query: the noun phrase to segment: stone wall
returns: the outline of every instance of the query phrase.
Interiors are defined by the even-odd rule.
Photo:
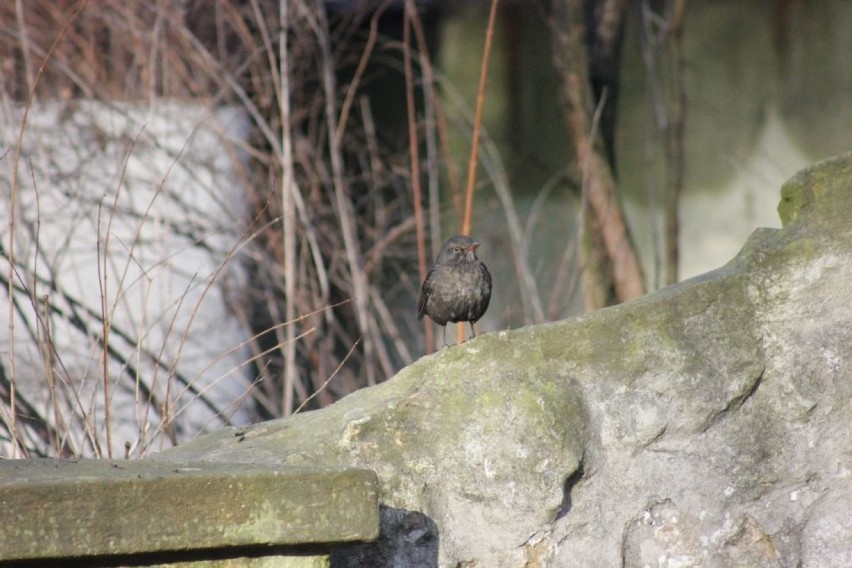
[[[382,534],[376,543],[351,546],[332,556],[332,566],[457,566],[474,567],[748,566],[823,567],[852,565],[852,269],[852,154],[820,163],[794,177],[782,190],[782,229],[756,231],[736,258],[724,267],[629,303],[563,322],[489,334],[422,359],[383,384],[361,390],[326,409],[241,429],[226,429],[154,457],[158,460],[221,461],[258,464],[350,466],[374,470],[378,476]]]

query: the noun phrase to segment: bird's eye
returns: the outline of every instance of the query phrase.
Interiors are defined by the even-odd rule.
[[[457,253],[462,251],[461,247],[457,246],[452,250]]]

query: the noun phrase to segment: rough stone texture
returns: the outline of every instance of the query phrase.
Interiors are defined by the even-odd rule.
[[[240,557],[224,560],[181,561],[172,563],[153,565],[147,568],[330,568],[329,560],[327,555],[319,556],[289,556],[265,555],[261,557]]]
[[[852,237],[852,154],[799,173],[782,190],[782,230],[758,229],[735,259],[720,269],[633,302],[563,322],[486,335],[418,361],[386,383],[354,394],[327,409],[242,430],[226,430],[161,454],[158,459],[201,459],[286,464],[344,464],[376,470],[380,481],[383,535],[377,544],[353,548],[332,558],[332,566],[382,566],[537,567],[745,566],[824,567],[852,565]]]
[[[0,460],[0,561],[22,559],[51,559],[142,554],[153,558],[202,549],[216,549],[219,558],[231,547],[255,547],[269,551],[270,547],[369,540],[378,535],[378,510],[375,475],[369,471],[352,469],[267,467],[227,464],[167,464],[155,462],[92,460]],[[321,559],[295,558],[293,566],[318,566]],[[285,559],[279,556],[275,565],[284,565]]]
[[[541,358],[503,333],[483,341],[449,349],[411,365],[390,381],[352,394],[331,407],[287,420],[266,422],[251,428],[225,430],[155,456],[159,459],[244,461],[249,463],[350,465],[375,470],[379,477],[383,536],[387,537],[372,551],[358,551],[364,566],[382,558],[400,566],[435,565],[440,550],[444,560],[489,557],[509,546],[521,547],[529,536],[556,517],[563,505],[565,479],[580,467],[585,439],[585,414],[576,388],[566,388],[565,380],[530,363]]]

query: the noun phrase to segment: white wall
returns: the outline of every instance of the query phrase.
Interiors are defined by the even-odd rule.
[[[209,110],[193,102],[158,101],[154,104],[108,104],[89,100],[36,104],[29,110],[18,162],[14,158],[24,108],[4,108],[0,120],[4,156],[0,162],[0,279],[12,278],[15,290],[10,308],[7,284],[0,291],[0,361],[8,383],[13,377],[19,393],[62,430],[69,430],[72,451],[93,454],[91,439],[97,437],[106,455],[102,324],[105,314],[110,325],[109,404],[113,455],[124,455],[127,442],[135,455],[171,442],[158,434],[163,405],[173,420],[174,437],[185,440],[201,430],[223,424],[186,386],[190,385],[237,423],[249,418],[244,410],[230,405],[248,389],[247,370],[239,365],[248,358],[241,345],[247,335],[226,307],[245,285],[237,258],[244,228],[244,187],[240,178],[241,158],[233,143],[246,137],[247,119],[239,111],[228,109]],[[17,172],[11,256],[12,175]],[[152,407],[144,392],[153,391],[158,401]],[[9,443],[0,446],[0,456],[9,453]],[[52,307],[46,317],[45,301]]]

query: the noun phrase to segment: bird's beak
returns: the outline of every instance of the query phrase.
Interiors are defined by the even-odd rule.
[[[474,242],[466,248],[464,250],[465,253],[474,252],[480,245],[480,243],[476,242]]]

